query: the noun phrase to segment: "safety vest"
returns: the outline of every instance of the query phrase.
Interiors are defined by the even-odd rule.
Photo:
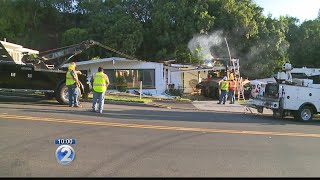
[[[229,79],[232,80],[234,80],[234,74],[232,73],[229,74]]]
[[[93,88],[95,92],[105,92],[107,88],[106,85],[107,87],[106,79],[105,81],[106,74],[105,74],[102,72],[98,72],[94,75],[93,80],[94,78],[93,84]]]
[[[71,74],[71,71],[68,71],[66,74],[66,84],[67,86],[75,84],[76,81],[74,79]]]
[[[231,82],[230,80],[229,86],[229,90],[235,90],[236,86],[236,83],[233,79]]]
[[[220,87],[221,90],[228,90],[228,82],[226,81],[222,81]]]

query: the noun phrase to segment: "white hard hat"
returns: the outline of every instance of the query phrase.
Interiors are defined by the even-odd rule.
[[[227,78],[228,77],[224,76],[223,80],[227,80]]]

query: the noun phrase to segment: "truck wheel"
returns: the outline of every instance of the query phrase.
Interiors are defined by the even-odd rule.
[[[58,89],[58,91],[56,93],[56,97],[57,101],[61,104],[68,104],[69,100],[68,99],[68,89],[66,85],[65,84],[64,82]]]
[[[283,119],[284,117],[283,112],[282,114],[280,110],[273,110],[273,117],[279,119]]]
[[[313,117],[313,111],[311,107],[307,106],[304,106],[300,108],[295,117],[297,119],[301,121],[311,121]]]
[[[261,113],[262,115],[263,111],[263,107],[258,107],[257,109],[258,113]]]

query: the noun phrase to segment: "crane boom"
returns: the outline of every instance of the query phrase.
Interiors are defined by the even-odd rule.
[[[30,63],[34,64],[35,67],[41,69],[54,69],[56,70],[60,68],[66,63],[74,56],[79,54],[83,51],[94,45],[97,45],[112,52],[116,53],[126,58],[128,58],[132,60],[137,60],[137,59],[133,57],[107,46],[93,40],[88,40],[80,43],[56,49],[40,52],[39,55],[35,55],[25,54],[22,59],[22,62],[26,63]]]

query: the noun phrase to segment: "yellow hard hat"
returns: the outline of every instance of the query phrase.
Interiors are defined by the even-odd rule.
[[[70,70],[74,70],[75,68],[75,66],[73,65],[69,65],[68,68]]]

